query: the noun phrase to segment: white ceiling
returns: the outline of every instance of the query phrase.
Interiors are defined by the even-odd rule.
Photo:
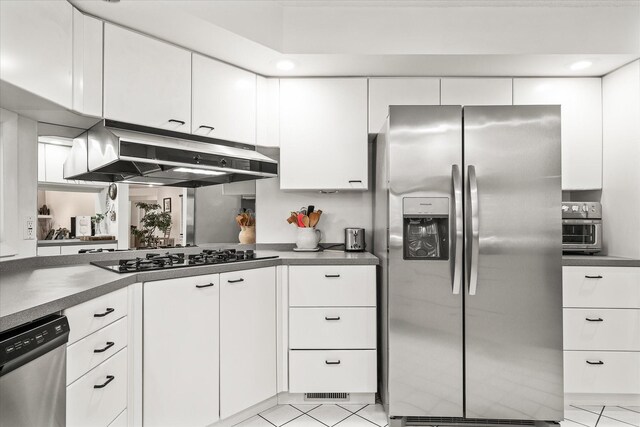
[[[640,56],[640,0],[381,0],[377,1],[213,0],[122,0],[118,3],[92,0],[70,0],[74,5],[85,12],[267,76],[415,76],[422,75],[455,76],[493,75],[498,76],[600,76]],[[287,72],[279,71],[274,64],[285,58],[293,61],[297,67]],[[593,67],[580,71],[570,71],[570,64],[585,59],[593,62]]]

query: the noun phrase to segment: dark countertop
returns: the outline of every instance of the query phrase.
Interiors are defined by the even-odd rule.
[[[592,255],[563,255],[563,266],[596,266],[619,267],[640,267],[640,259],[628,258],[612,256]]]
[[[0,332],[10,328],[65,309],[135,283],[183,277],[281,265],[378,265],[378,258],[369,253],[348,253],[335,251],[313,252],[301,252],[270,250],[259,250],[259,256],[269,256],[276,255],[280,258],[226,264],[134,273],[119,274],[90,264],[88,262],[104,258],[107,254],[42,257],[16,261],[11,264],[7,262],[0,263]],[[36,265],[29,265],[30,260]],[[127,257],[131,258],[130,252]]]

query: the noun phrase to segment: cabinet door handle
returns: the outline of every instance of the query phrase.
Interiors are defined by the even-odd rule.
[[[340,320],[340,316],[333,317],[329,317],[325,316],[325,320],[330,321],[335,321]]]
[[[585,275],[585,278],[592,279],[600,279],[604,277],[600,275],[599,275]]]
[[[116,378],[112,375],[108,375],[106,376],[107,380],[103,383],[98,385],[94,385],[94,389],[98,389],[106,387],[109,383],[115,379]]]
[[[202,128],[206,129],[210,129],[211,131],[215,130],[215,128],[211,126],[205,125],[201,125],[197,128],[200,129]]]
[[[245,280],[242,278],[235,280],[228,280],[228,283],[237,283],[242,282]]]
[[[115,343],[113,342],[106,342],[106,346],[100,349],[94,349],[94,353],[100,353],[104,352],[115,345]]]
[[[604,365],[604,362],[600,361],[596,361],[594,362],[587,360],[586,363],[590,365]]]
[[[325,364],[328,365],[338,365],[342,362],[339,360],[335,361],[325,360]]]
[[[362,180],[350,180],[347,182],[352,183],[362,183]]]
[[[168,122],[171,123],[179,123],[181,125],[185,125],[186,123],[185,121],[174,119],[169,119]]]
[[[210,283],[208,284],[200,285],[196,285],[196,288],[202,288],[213,287],[214,285],[214,283]]]
[[[340,274],[325,274],[325,277],[328,278],[339,278],[340,276]]]
[[[109,314],[115,311],[115,309],[113,308],[107,308],[105,312],[101,313],[94,314],[94,317],[104,317]]]
[[[586,321],[593,322],[603,322],[603,319],[601,318],[588,318],[587,316]]]

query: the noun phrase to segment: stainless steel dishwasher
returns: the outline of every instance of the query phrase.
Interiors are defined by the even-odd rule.
[[[66,345],[69,333],[69,325],[66,316],[52,315],[6,331],[0,334],[0,427],[44,426],[64,426],[66,421]]]

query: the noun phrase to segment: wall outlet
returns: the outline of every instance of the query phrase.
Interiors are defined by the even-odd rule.
[[[34,240],[36,237],[35,220],[33,216],[28,216],[26,217],[25,218],[24,224],[23,239],[26,240]]]

